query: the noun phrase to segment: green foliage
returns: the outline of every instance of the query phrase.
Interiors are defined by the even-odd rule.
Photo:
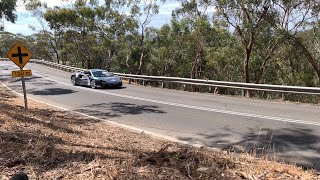
[[[15,21],[17,17],[15,13],[14,13],[15,11],[17,0],[1,0],[0,3],[0,19],[2,19],[4,17],[7,21],[14,22],[15,22]]]
[[[8,21],[12,22],[13,24],[16,21],[17,17],[17,15],[15,13],[17,0],[1,0],[0,3],[0,19],[4,18]],[[2,26],[0,26],[0,31],[3,31],[4,27]]]
[[[43,27],[47,24],[50,30],[45,28],[30,37],[21,37],[8,33],[1,33],[1,52],[3,57],[7,49],[6,44],[10,44],[17,39],[24,38],[36,56],[45,59],[87,68],[102,68],[112,71],[125,73],[209,79],[227,81],[307,86],[320,86],[320,37],[319,4],[315,1],[285,0],[270,0],[257,1],[241,0],[237,1],[217,0],[177,0],[182,5],[172,12],[172,18],[170,22],[157,29],[149,26],[153,16],[159,13],[159,7],[165,1],[117,0],[106,1],[102,4],[96,0],[76,0],[71,6],[48,8],[38,0],[31,0],[27,7],[39,20],[44,20]],[[122,12],[123,8],[127,9],[126,13]],[[236,91],[229,91],[229,93],[239,93]]]

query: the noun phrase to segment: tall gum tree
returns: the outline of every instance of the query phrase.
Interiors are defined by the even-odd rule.
[[[189,1],[180,1],[182,7],[175,10],[175,16],[182,16],[182,18],[186,18],[190,23],[190,28],[191,36],[194,37],[193,42],[193,47],[195,51],[191,65],[192,66],[190,74],[190,78],[201,78],[205,62],[205,53],[206,41],[210,32],[211,25],[208,19],[209,12],[208,11],[209,5],[202,1],[198,1],[193,0]]]
[[[39,0],[28,0],[30,1],[26,4],[26,8],[30,13],[31,11],[32,16],[36,18],[38,22],[39,25],[29,25],[30,28],[34,31],[38,31],[49,44],[55,56],[55,58],[58,64],[60,63],[60,58],[59,49],[60,51],[62,45],[61,40],[61,34],[58,29],[53,29],[55,30],[51,31],[49,29],[48,23],[45,21],[44,16],[45,13],[48,8],[46,3]],[[38,37],[40,36],[39,34]]]
[[[60,31],[70,36],[68,38],[74,46],[68,46],[74,48],[68,51],[75,51],[74,55],[79,57],[83,65],[88,68],[92,68],[92,62],[94,59],[94,52],[93,48],[97,45],[97,41],[96,41],[99,28],[99,21],[104,21],[105,16],[107,12],[106,6],[100,6],[98,1],[90,1],[78,0],[70,7],[62,7],[64,8],[57,7],[50,9],[45,13],[44,17],[49,24],[51,29]]]
[[[315,30],[319,26],[320,12],[320,5],[319,1],[313,0],[272,0],[272,10],[276,17],[272,22],[273,27],[277,30],[278,33],[286,38],[292,45],[296,46],[301,49],[305,57],[312,67],[316,73],[318,80],[317,85],[320,86],[320,61],[317,57],[314,50],[308,46],[308,44],[301,35],[301,33],[314,29]],[[315,41],[310,43],[313,44],[317,42]]]
[[[159,5],[157,4],[157,0],[144,1],[143,0],[139,1],[135,1],[137,2],[131,7],[130,15],[137,21],[139,30],[137,32],[140,30],[140,33],[136,33],[133,34],[139,42],[139,46],[140,51],[139,62],[138,68],[136,74],[143,74],[143,70],[145,65],[145,60],[148,55],[149,55],[150,51],[148,51],[147,46],[147,40],[148,42],[147,34],[149,30],[148,26],[150,23],[153,16],[159,13]]]
[[[244,48],[243,69],[243,75],[245,83],[251,83],[250,72],[250,64],[254,47],[257,42],[257,37],[262,28],[264,23],[268,17],[268,13],[270,8],[270,0],[253,0],[255,1],[247,0],[231,0],[233,1],[225,0],[217,0],[211,4],[216,6],[218,14],[219,15],[226,20],[229,24],[234,30],[236,34],[240,39],[240,41]],[[246,96],[251,96],[250,91],[246,91]]]

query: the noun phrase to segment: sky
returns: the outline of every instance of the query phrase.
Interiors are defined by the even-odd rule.
[[[20,33],[24,35],[30,35],[34,33],[36,33],[30,29],[29,26],[30,25],[36,26],[39,22],[26,11],[22,2],[20,1],[16,10],[16,14],[18,15],[17,21],[14,23],[4,21],[5,31],[7,31],[15,34]],[[165,3],[159,3],[160,7],[159,12],[160,13],[154,16],[153,16],[152,20],[149,26],[156,27],[161,27],[163,24],[170,23],[171,17],[171,12],[178,7],[179,7],[179,3],[174,1],[168,1]],[[41,0],[42,2],[46,2],[48,6],[48,7],[61,6],[68,6],[68,3],[63,1],[64,0]]]

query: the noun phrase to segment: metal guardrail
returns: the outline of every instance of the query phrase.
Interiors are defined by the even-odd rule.
[[[0,58],[0,61],[10,61],[9,58]]]
[[[212,87],[217,88],[217,87],[247,90],[264,91],[269,92],[292,93],[297,94],[320,95],[320,88],[316,87],[312,87],[290,86],[278,85],[258,84],[248,83],[232,82],[220,81],[210,80],[196,79],[184,78],[174,77],[152,76],[138,75],[118,73],[112,73],[124,79],[128,79],[130,84],[132,79],[137,80],[142,80],[144,85],[145,81],[156,82],[161,82],[163,88],[165,82],[183,84],[195,85]],[[44,65],[55,68],[70,72],[81,71],[86,69],[72,67],[70,66],[59,64],[42,60],[33,59],[29,60],[33,63],[43,64]],[[0,58],[0,60],[9,60],[6,58]]]

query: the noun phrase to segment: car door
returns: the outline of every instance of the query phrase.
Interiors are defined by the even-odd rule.
[[[79,80],[79,84],[82,85],[86,85],[84,86],[88,85],[88,76],[82,72],[82,74],[81,72],[78,76]]]
[[[91,74],[91,72],[89,71],[85,71],[83,72],[82,81],[83,85],[88,86],[90,86]]]

